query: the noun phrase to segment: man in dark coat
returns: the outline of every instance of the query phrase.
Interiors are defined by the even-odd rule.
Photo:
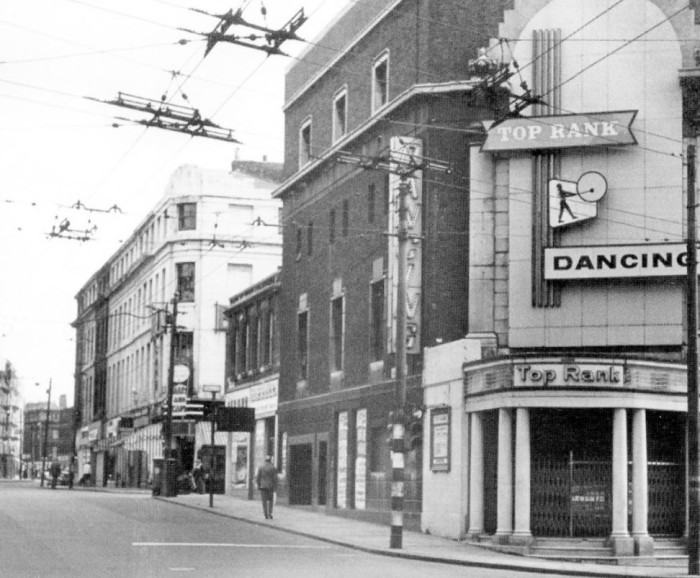
[[[257,486],[261,493],[262,502],[264,514],[266,519],[272,519],[273,501],[278,478],[278,474],[276,469],[272,463],[272,459],[269,455],[262,466],[258,469],[256,477]]]
[[[51,488],[54,489],[56,488],[58,478],[61,473],[61,466],[58,461],[54,461],[50,467],[50,474],[52,479],[51,482]]]

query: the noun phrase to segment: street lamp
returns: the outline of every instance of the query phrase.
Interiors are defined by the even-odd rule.
[[[48,441],[48,436],[50,413],[51,392],[52,386],[52,377],[49,381],[49,386],[47,391],[48,397],[47,403],[46,414],[44,437],[44,445],[42,457],[41,485],[42,489],[44,487],[45,477],[45,467],[47,455]],[[39,386],[40,384],[36,383],[35,385]]]

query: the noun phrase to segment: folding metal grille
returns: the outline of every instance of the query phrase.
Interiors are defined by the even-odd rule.
[[[684,533],[685,511],[685,501],[684,464],[668,462],[648,462],[648,529],[650,534],[656,536],[680,536]]]
[[[543,459],[534,461],[532,471],[531,516],[531,525],[533,533],[537,536],[550,537],[597,537],[610,535],[612,513],[611,491],[612,483],[610,463],[601,461],[575,460],[572,453],[568,459]]]

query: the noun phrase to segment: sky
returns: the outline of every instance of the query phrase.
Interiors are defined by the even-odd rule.
[[[73,404],[75,336],[71,323],[77,316],[75,295],[97,269],[108,260],[162,196],[170,176],[179,166],[190,164],[210,169],[228,170],[233,159],[283,162],[283,76],[296,57],[351,0],[31,0],[5,0],[0,5],[0,358],[12,361],[26,402],[46,401],[49,382],[53,402],[65,393],[69,406]],[[264,52],[221,42],[204,58],[205,40],[180,28],[209,33],[219,20],[194,12],[191,7],[217,14],[242,8],[245,20],[277,30],[302,8],[308,19],[296,32],[304,41],[286,41],[282,48],[289,56],[266,56]],[[118,92],[198,109],[202,116],[229,130],[241,144],[201,138],[144,126],[134,122],[148,116],[99,101],[116,99]],[[91,230],[89,242],[48,236],[66,218],[75,237]],[[253,30],[233,27],[229,32],[249,35]]]

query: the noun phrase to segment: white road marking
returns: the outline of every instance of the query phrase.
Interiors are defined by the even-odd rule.
[[[180,542],[176,543],[144,542],[136,542],[131,545],[137,547],[215,547],[238,548],[279,548],[302,549],[328,549],[332,546],[300,545],[265,544],[248,544],[226,543],[186,543]]]

